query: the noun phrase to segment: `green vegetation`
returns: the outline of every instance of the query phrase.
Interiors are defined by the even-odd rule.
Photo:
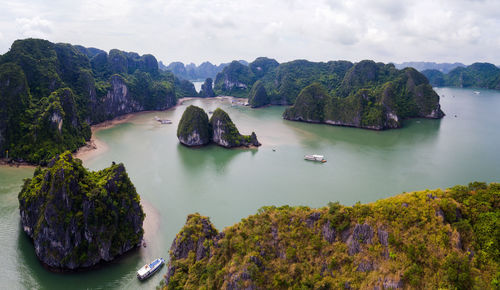
[[[252,145],[256,146],[260,146],[253,131],[251,135],[241,135],[229,116],[226,112],[219,108],[217,108],[210,119],[210,124],[212,131],[212,141],[219,145],[227,148]]]
[[[303,89],[297,98],[295,105],[287,109],[283,115],[285,119],[300,121],[325,123],[337,125],[350,126],[380,130],[388,128],[398,128],[402,119],[418,117],[435,118],[440,118],[444,115],[440,109],[439,96],[434,92],[424,76],[410,67],[400,71],[395,69],[393,65],[378,64],[372,61],[363,61],[353,66],[346,74],[344,78],[337,88],[328,91],[321,83],[315,83]]]
[[[475,63],[466,67],[458,67],[445,74],[436,70],[424,70],[422,72],[429,80],[433,86],[446,86],[466,88],[470,87],[473,88],[500,89],[500,69],[494,65],[489,63]]]
[[[257,80],[253,85],[249,95],[249,103],[252,108],[255,108],[264,106],[270,103],[270,101],[265,88],[261,80]]]
[[[233,61],[227,66],[221,72],[217,74],[214,85],[214,90],[217,95],[229,95],[239,97],[243,97],[248,95],[249,89],[255,81],[255,76],[249,67],[237,61]]]
[[[66,150],[73,151],[84,144],[90,137],[89,125],[108,120],[120,115],[136,111],[165,109],[175,105],[178,97],[197,96],[192,83],[178,79],[168,72],[160,72],[155,58],[151,55],[140,55],[114,49],[107,53],[97,49],[59,43],[55,44],[45,40],[35,39],[16,40],[9,51],[0,57],[0,103],[9,105],[0,107],[0,157],[4,157],[7,149],[14,160],[42,164],[46,164],[51,157]]]
[[[22,189],[18,196],[20,205],[21,221],[25,232],[33,239],[36,253],[40,260],[51,267],[72,269],[91,266],[103,260],[108,261],[139,244],[142,239],[143,233],[142,224],[145,216],[140,203],[140,199],[122,164],[114,164],[110,167],[96,172],[90,172],[82,166],[81,160],[73,158],[69,151],[53,158],[46,169],[36,168],[32,179],[26,179]]]
[[[192,105],[187,107],[182,116],[177,129],[177,136],[181,143],[188,146],[198,146],[205,145],[209,143],[211,139],[211,130],[208,117],[204,110],[196,106]]]
[[[363,205],[358,203],[350,207],[334,203],[319,209],[304,207],[262,207],[257,214],[249,217],[217,234],[208,218],[196,214],[189,216],[186,225],[177,236],[170,251],[171,258],[167,275],[162,287],[169,289],[193,289],[250,288],[331,289],[406,288],[429,289],[498,289],[500,273],[500,184],[495,183],[489,184],[475,182],[465,186],[458,186],[445,190],[429,190],[403,194]]]
[[[216,90],[218,94],[240,97],[248,96],[250,105],[255,108],[269,104],[282,105],[295,105],[284,112],[284,119],[311,122],[315,122],[375,129],[399,128],[403,119],[416,117],[433,118],[440,118],[444,115],[440,109],[438,96],[432,89],[425,76],[412,68],[396,69],[393,64],[386,64],[365,60],[355,64],[347,61],[313,62],[299,60],[278,64],[274,59],[258,58],[247,67],[237,62],[217,75]]]
[[[177,129],[177,137],[182,144],[188,146],[202,146],[212,142],[220,146],[228,148],[244,146],[247,147],[251,145],[256,146],[260,145],[254,132],[250,135],[241,135],[227,113],[218,107],[214,112],[210,120],[204,110],[191,104],[185,111],[182,116]]]

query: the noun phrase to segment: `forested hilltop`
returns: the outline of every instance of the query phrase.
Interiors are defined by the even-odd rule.
[[[397,70],[393,64],[374,63],[374,61],[366,60],[356,63],[345,61],[315,62],[300,60],[279,64],[276,60],[260,57],[247,66],[235,61],[217,75],[214,90],[216,94],[248,97],[251,107],[258,107],[270,104],[279,105],[294,105],[285,111],[284,118],[290,120],[374,129],[378,130],[392,128],[399,128],[403,119],[418,117],[427,118],[441,118],[445,114],[440,110],[439,97],[433,90],[425,76],[412,68]]]
[[[159,71],[157,59],[149,54],[140,56],[136,53],[114,49],[107,53],[99,49],[61,43],[54,43],[39,39],[16,40],[8,52],[0,57],[0,136],[0,157],[8,156],[18,161],[44,164],[54,156],[66,150],[74,151],[85,143],[91,136],[90,125],[114,118],[124,114],[146,110],[163,110],[175,105],[178,97],[197,96],[192,82],[177,79],[172,73]]]
[[[500,68],[490,63],[475,63],[466,67],[458,67],[452,70],[448,74],[434,69],[421,71],[428,78],[431,85],[439,87],[444,86],[467,88],[480,88],[500,90]]]
[[[343,206],[338,203],[329,203],[327,207],[316,209],[305,207],[262,207],[257,214],[243,219],[238,223],[218,232],[207,217],[197,214],[189,215],[185,225],[177,235],[170,250],[170,259],[166,277],[161,286],[167,289],[402,289],[500,289],[500,185],[496,183],[488,184],[475,182],[465,186],[458,186],[445,190],[429,190],[403,194],[367,204],[358,203],[353,206]]]

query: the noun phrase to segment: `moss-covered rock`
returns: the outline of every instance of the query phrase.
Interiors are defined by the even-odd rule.
[[[370,203],[344,207],[338,203],[329,203],[327,207],[312,209],[308,207],[263,207],[254,215],[248,217],[216,234],[215,228],[206,217],[197,214],[189,216],[185,226],[177,236],[170,251],[169,271],[166,276],[164,287],[170,289],[342,289],[404,288],[409,289],[497,289],[499,285],[500,257],[500,184],[487,184],[474,182],[466,186],[458,186],[445,190],[429,190],[404,194]]]
[[[251,107],[254,108],[261,107],[270,104],[270,100],[262,81],[258,80],[258,81],[254,83],[250,92],[249,97],[249,101],[248,101]]]
[[[33,178],[25,180],[24,186],[18,196],[20,207],[21,222],[24,232],[33,240],[36,254],[40,261],[52,268],[63,269],[73,269],[89,267],[103,261],[109,261],[139,245],[143,236],[143,222],[145,215],[140,204],[140,199],[122,164],[114,164],[110,167],[96,172],[90,172],[83,167],[81,160],[73,158],[70,152],[65,152],[51,160],[47,169],[36,168]]]
[[[342,82],[338,88],[329,92],[321,83],[315,83],[303,89],[297,98],[295,105],[284,111],[283,118],[290,120],[356,127],[379,130],[401,127],[401,120],[411,118],[442,118],[445,114],[440,110],[439,97],[433,90],[425,76],[412,68],[407,68],[403,70],[397,70],[392,64],[386,65],[369,61],[362,61],[351,68],[346,74]]]
[[[0,107],[0,157],[3,157],[6,150],[10,149],[10,144],[23,137],[22,132],[23,123],[26,122],[26,116],[25,111],[29,108],[30,100],[29,90],[25,75],[22,70],[18,65],[10,63],[0,65],[0,104],[2,104]]]
[[[210,123],[212,131],[212,141],[218,145],[227,148],[253,145],[254,146],[258,146],[262,145],[257,141],[256,135],[253,131],[251,135],[241,135],[227,113],[221,109],[217,108],[210,119]]]
[[[297,97],[295,105],[287,109],[284,113],[284,118],[289,120],[310,122],[319,123],[324,121],[324,116],[325,104],[328,98],[328,93],[320,83],[315,83],[303,89]]]
[[[209,143],[211,139],[211,134],[208,117],[204,110],[196,106],[191,105],[186,108],[183,114],[179,123],[177,131],[177,136],[179,140],[183,145],[190,146],[200,146],[205,145]]]
[[[201,89],[199,93],[199,97],[206,98],[208,98],[215,97],[215,93],[213,90],[213,82],[212,78],[207,78],[203,84],[202,83]]]

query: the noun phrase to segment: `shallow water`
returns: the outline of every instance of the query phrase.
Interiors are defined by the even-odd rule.
[[[130,122],[97,132],[97,137],[107,143],[110,149],[99,156],[84,162],[93,171],[110,165],[112,161],[124,163],[131,178],[151,214],[146,230],[147,246],[111,264],[89,272],[70,274],[51,273],[44,269],[35,257],[31,241],[20,231],[17,194],[24,178],[32,175],[32,170],[0,167],[0,256],[3,263],[0,273],[1,288],[39,288],[43,289],[92,288],[154,288],[166,272],[166,268],[143,284],[135,278],[135,270],[157,257],[168,257],[168,251],[175,235],[183,225],[188,214],[196,212],[209,216],[219,230],[255,213],[262,205],[305,205],[313,207],[325,206],[330,201],[338,201],[349,206],[357,201],[369,202],[403,192],[431,188],[443,188],[472,181],[499,181],[500,173],[500,133],[500,117],[496,114],[500,104],[500,92],[483,90],[478,96],[472,90],[441,88],[436,90],[441,96],[442,107],[447,116],[441,120],[408,120],[402,129],[379,132],[360,129],[284,121],[281,117],[284,107],[270,107],[255,110],[245,107],[232,107],[229,100],[192,100],[173,110],[147,113],[132,118]],[[179,145],[176,135],[176,126],[186,106],[191,104],[202,106],[207,111],[220,107],[227,111],[242,133],[249,134],[254,130],[263,146],[252,150],[239,149],[229,150],[214,146],[192,149]],[[324,154],[328,163],[320,164],[303,160],[303,154]],[[153,120],[154,115],[173,120],[173,125],[162,125]]]

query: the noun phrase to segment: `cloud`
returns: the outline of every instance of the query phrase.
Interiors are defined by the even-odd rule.
[[[259,56],[273,57],[281,61],[303,58],[314,60],[346,59],[355,61],[367,58],[388,62],[397,62],[413,60],[458,61],[469,63],[479,60],[500,63],[497,54],[500,35],[500,0],[428,0],[412,1],[390,0],[318,0],[310,1],[288,0],[260,0],[248,1],[226,0],[152,0],[148,1],[132,0],[81,0],[55,0],[50,2],[37,0],[6,0],[0,12],[0,22],[4,39],[0,44],[0,53],[5,52],[12,41],[19,38],[34,37],[47,38],[52,41],[73,43],[97,47],[107,50],[115,48],[142,53],[151,53],[167,63],[174,60],[200,63],[207,60],[217,63],[238,59],[252,60]]]
[[[52,24],[49,20],[36,16],[32,18],[16,18],[15,22],[22,36],[27,37],[36,37],[41,38],[46,37],[51,34],[52,30]]]

